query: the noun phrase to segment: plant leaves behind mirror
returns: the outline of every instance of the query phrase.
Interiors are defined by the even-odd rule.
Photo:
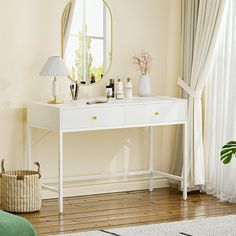
[[[223,147],[221,151],[220,156],[221,162],[222,160],[224,164],[226,164],[230,163],[230,162],[232,158],[232,157],[236,155],[236,141],[231,141],[229,142],[225,145]]]

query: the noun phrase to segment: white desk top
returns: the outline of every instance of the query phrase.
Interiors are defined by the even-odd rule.
[[[131,105],[149,104],[154,103],[168,103],[185,102],[188,100],[178,98],[159,96],[155,96],[151,97],[134,97],[131,99],[122,99],[122,100],[111,98],[108,102],[104,103],[92,104],[89,105],[85,102],[96,100],[107,99],[104,97],[100,97],[93,99],[94,98],[81,99],[77,101],[67,101],[62,104],[50,104],[45,101],[38,101],[32,102],[30,103],[35,103],[41,105],[57,108],[69,108],[88,107],[109,106]]]

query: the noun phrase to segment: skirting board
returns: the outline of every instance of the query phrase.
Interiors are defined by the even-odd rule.
[[[69,184],[65,183],[64,186],[64,197],[79,196],[85,195],[102,194],[106,193],[119,192],[130,191],[148,189],[149,187],[149,183],[148,179],[144,178],[145,179],[131,180],[127,181],[111,182],[96,183],[95,185],[94,183],[84,184],[78,183],[78,181],[73,182],[73,186],[70,182]],[[153,187],[156,188],[161,188],[170,187],[169,180],[169,179],[161,177],[157,177],[153,179]],[[43,190],[42,193],[42,198],[45,199],[57,198],[58,197],[56,193],[47,190]],[[51,185],[54,186],[54,184]]]

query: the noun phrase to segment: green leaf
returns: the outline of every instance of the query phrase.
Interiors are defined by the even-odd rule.
[[[229,142],[223,146],[221,151],[220,156],[221,162],[222,160],[224,164],[226,164],[230,163],[231,159],[236,155],[236,141],[231,141]]]

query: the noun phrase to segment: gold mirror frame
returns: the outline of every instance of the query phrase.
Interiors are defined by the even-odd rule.
[[[113,19],[110,7],[108,5],[105,0],[102,0],[103,2],[106,6],[108,10],[109,11],[111,24],[110,29],[111,33],[110,38],[111,42],[110,43],[111,47],[110,45],[110,63],[108,68],[104,74],[102,79],[101,79],[95,83],[85,84],[79,83],[81,87],[82,86],[89,86],[94,85],[98,83],[104,79],[109,71],[111,67],[113,59]],[[71,5],[73,1],[77,1],[75,0],[69,0],[64,9],[62,14],[61,21],[61,56],[64,60],[64,36],[63,38],[64,32],[63,33],[64,26],[64,20],[67,10],[68,6],[70,8]],[[70,78],[71,80],[73,79],[71,78]]]

